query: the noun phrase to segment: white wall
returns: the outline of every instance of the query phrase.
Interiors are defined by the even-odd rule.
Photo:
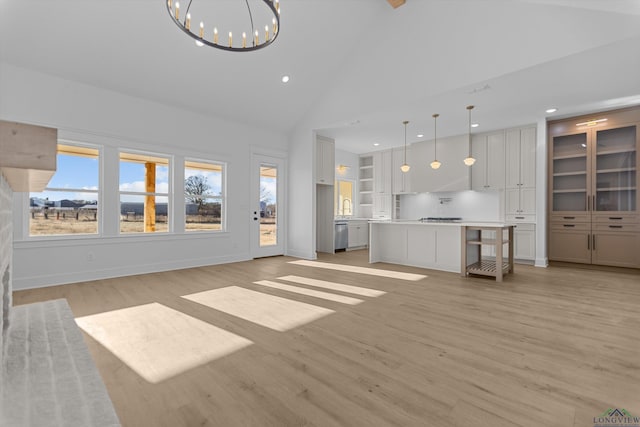
[[[135,236],[117,236],[117,222],[105,219],[104,227],[105,235],[101,237],[32,240],[26,236],[28,193],[14,193],[14,289],[20,289],[79,281],[249,259],[250,255],[249,215],[250,203],[250,165],[252,148],[263,147],[284,151],[288,149],[286,135],[217,118],[206,116],[20,68],[0,62],[0,119],[59,128],[59,138],[96,144],[102,147],[107,161],[117,155],[118,147],[172,154],[177,165],[185,157],[226,161],[228,166],[227,185],[227,233],[174,234]],[[313,158],[305,147],[295,154],[309,159],[296,167],[308,171]],[[117,203],[117,194],[113,191],[103,193],[101,199],[106,209],[109,204]],[[117,171],[110,169],[103,172],[105,181],[117,182]],[[87,259],[89,252],[93,254],[92,260]]]
[[[466,221],[499,221],[504,219],[502,203],[502,191],[461,191],[455,192],[424,193],[400,195],[400,219],[417,220],[424,217],[460,217]]]
[[[316,259],[316,191],[314,179],[315,175],[316,159],[314,152],[316,133],[305,123],[296,128],[289,139],[289,152],[288,223],[287,245],[286,254],[302,258],[311,259]]]

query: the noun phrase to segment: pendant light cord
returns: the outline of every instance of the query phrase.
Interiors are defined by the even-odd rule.
[[[406,130],[408,121],[407,123],[405,120],[404,125],[404,164],[406,164]]]

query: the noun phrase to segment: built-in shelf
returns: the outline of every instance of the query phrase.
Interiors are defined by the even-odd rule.
[[[595,189],[599,192],[616,191],[629,191],[636,190],[636,187],[607,187],[603,188],[599,188]]]
[[[575,153],[577,154],[572,154],[555,156],[554,155],[553,160],[560,160],[578,158],[584,158],[588,155],[585,153]]]
[[[562,193],[585,193],[586,191],[586,189],[571,189],[555,190],[554,188],[553,193],[557,194]]]
[[[625,148],[615,149],[611,150],[611,149],[607,150],[597,151],[596,155],[598,156],[602,155],[615,154],[621,154],[626,153],[631,154],[635,154],[635,147],[627,147]]]
[[[598,173],[609,173],[628,172],[632,172],[636,171],[636,168],[635,167],[631,167],[629,168],[623,168],[607,169],[603,169],[595,171]],[[555,173],[554,176],[556,175]]]
[[[555,177],[568,176],[573,176],[586,175],[586,171],[582,170],[584,171],[565,172],[559,173],[553,173],[554,178]]]

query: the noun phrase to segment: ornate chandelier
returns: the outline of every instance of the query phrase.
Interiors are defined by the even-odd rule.
[[[201,46],[205,45],[216,48],[229,51],[240,52],[257,50],[265,47],[271,44],[277,37],[279,33],[280,21],[280,9],[279,0],[261,0],[271,12],[273,16],[270,23],[264,25],[264,31],[261,38],[261,30],[254,25],[252,12],[249,4],[249,0],[245,0],[248,12],[250,33],[245,32],[239,33],[235,33],[242,36],[236,38],[234,43],[233,31],[228,31],[228,38],[219,37],[217,26],[211,26],[208,32],[205,27],[205,23],[203,18],[198,17],[197,33],[192,31],[192,19],[190,11],[193,0],[188,0],[186,10],[182,11],[181,6],[179,1],[167,0],[167,10],[174,23],[184,32],[196,41],[196,45]],[[213,18],[210,19],[215,22]]]

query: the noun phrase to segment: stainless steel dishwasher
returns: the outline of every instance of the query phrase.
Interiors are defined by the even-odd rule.
[[[345,250],[348,246],[348,222],[335,222],[335,243],[334,248],[336,251],[341,250]]]

